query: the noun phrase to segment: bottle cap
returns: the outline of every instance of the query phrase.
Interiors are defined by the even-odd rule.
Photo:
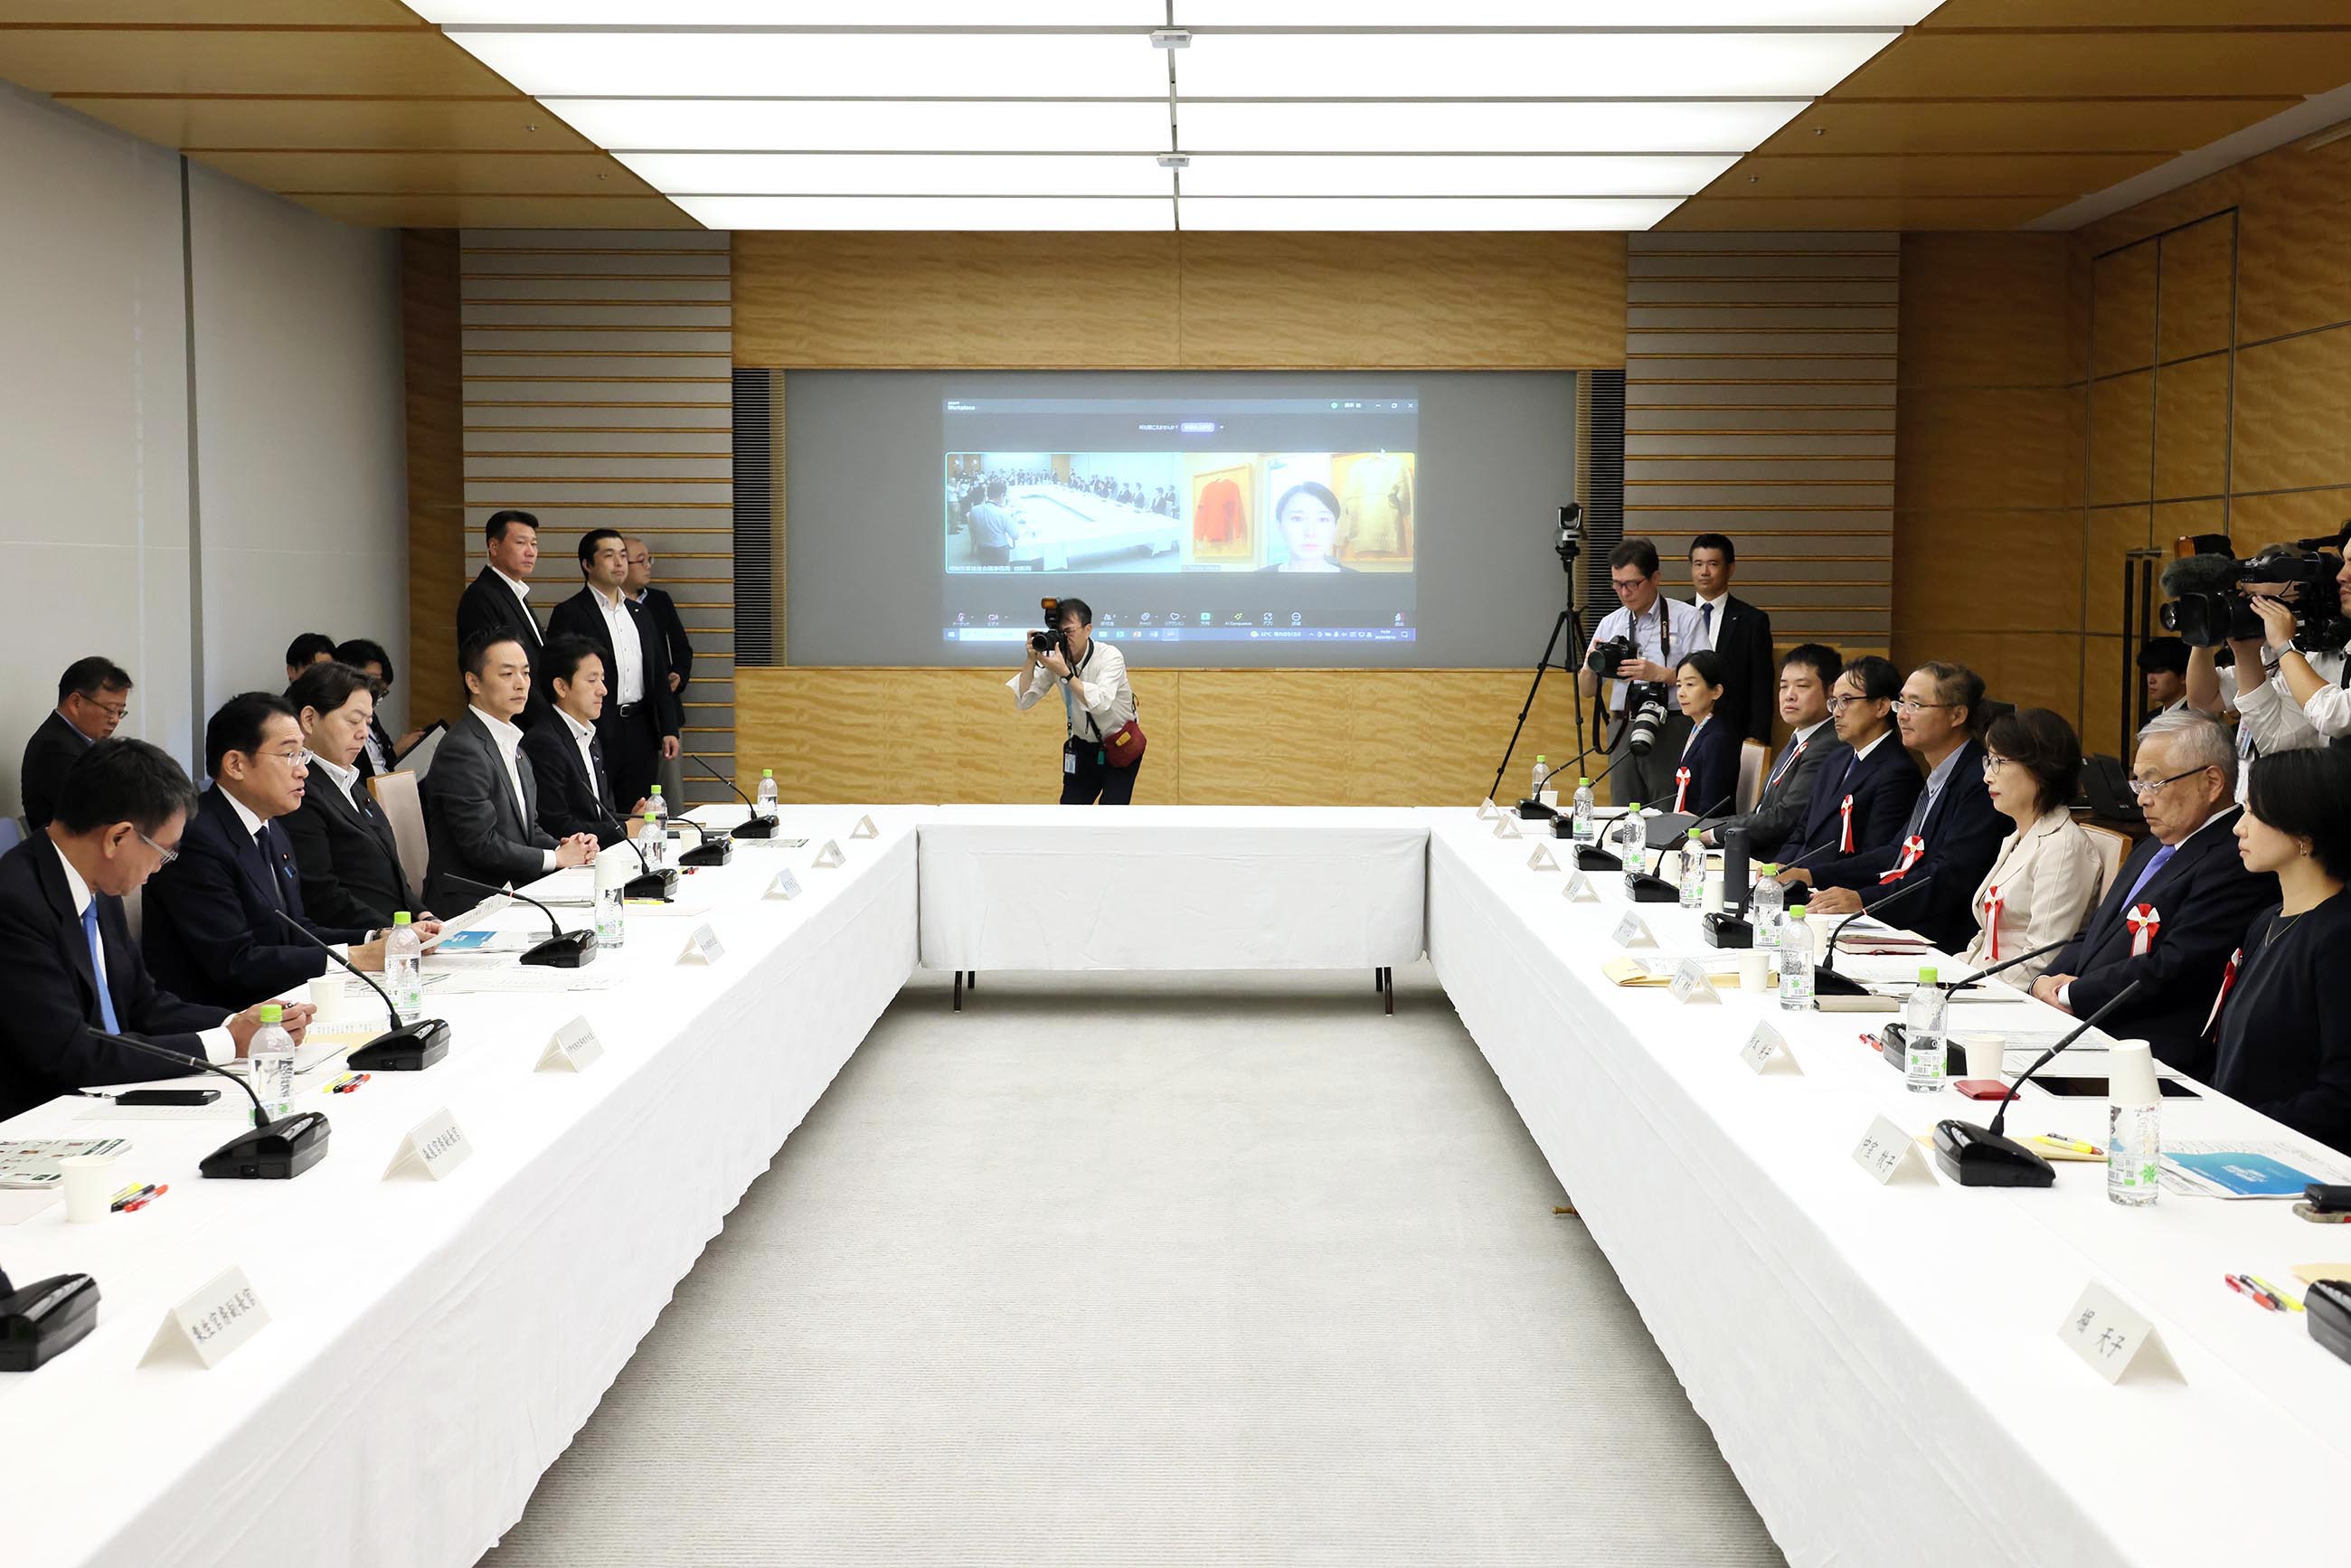
[[[642,821],[645,823],[650,824],[655,821],[655,814],[648,809],[643,815]]]
[[[257,1018],[262,1024],[281,1024],[283,1020],[283,1008],[281,1004],[273,1002],[261,1005],[257,1010]]]
[[[1580,776],[1580,785],[1583,787],[1589,787],[1592,781],[1590,776]]]
[[[1547,754],[1542,754],[1539,753],[1537,758],[1537,763],[1541,765],[1547,758]]]
[[[1787,913],[1792,920],[1800,922],[1807,918],[1808,905],[1801,901],[1788,906]]]
[[[1698,841],[1701,837],[1701,832],[1698,828],[1693,827],[1687,830],[1687,837],[1691,841]]]
[[[650,796],[659,798],[662,794],[662,786],[658,784],[653,784],[650,789]]]
[[[1918,983],[1922,985],[1934,985],[1938,983],[1938,970],[1934,967],[1922,967],[1918,971]]]
[[[762,779],[773,779],[773,772],[772,768],[762,768]]]
[[[393,925],[395,928],[410,926],[412,923],[411,912],[405,911],[396,911],[393,915]]]
[[[1775,876],[1779,869],[1776,862],[1761,862],[1756,868],[1759,876]]]
[[[1642,803],[1636,800],[1632,802],[1628,810],[1630,813],[1638,813],[1642,809]]]

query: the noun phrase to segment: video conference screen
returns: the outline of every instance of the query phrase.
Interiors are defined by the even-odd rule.
[[[1569,589],[1552,551],[1557,506],[1573,497],[1573,375],[1533,372],[1067,372],[793,371],[787,376],[780,422],[785,442],[789,658],[795,665],[1015,664],[1047,597],[1086,601],[1097,635],[1163,667],[1531,664]]]
[[[1076,573],[1120,580],[1095,608],[1097,635],[1114,641],[1201,643],[1413,642],[1418,392],[1410,382],[1347,386],[1348,396],[1021,397],[950,396],[943,400],[942,634],[946,643],[1018,643],[1038,622],[1039,579],[1064,580]]]

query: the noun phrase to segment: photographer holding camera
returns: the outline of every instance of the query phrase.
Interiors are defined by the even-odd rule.
[[[1133,797],[1143,742],[1123,656],[1116,648],[1092,641],[1092,610],[1082,600],[1044,600],[1048,630],[1031,632],[1024,645],[1021,669],[1008,682],[1020,711],[1031,708],[1060,686],[1069,734],[1063,747],[1061,804],[1129,804]],[[1132,760],[1114,766],[1108,754],[1112,747],[1133,747]]]
[[[1635,538],[1623,540],[1610,553],[1611,581],[1620,606],[1601,620],[1578,675],[1579,692],[1588,699],[1606,680],[1610,755],[1632,748],[1610,778],[1612,803],[1656,805],[1673,800],[1676,769],[1690,725],[1680,714],[1672,667],[1678,654],[1708,647],[1703,623],[1696,606],[1663,598],[1659,589],[1660,557],[1650,539]],[[1693,810],[1706,811],[1716,802],[1691,801]]]
[[[2243,755],[2264,755],[2318,747],[2351,731],[2351,691],[2345,691],[2344,622],[2338,606],[2345,588],[2351,587],[2351,565],[2338,564],[2331,580],[2311,568],[2328,558],[2274,547],[2242,563],[2199,554],[2176,562],[2165,574],[2165,588],[2178,596],[2164,611],[2165,622],[2191,642],[2186,695],[2189,706],[2210,712],[2232,706],[2241,716],[2239,748]],[[2216,559],[2231,569],[2227,591],[2203,585]],[[2236,662],[2231,670],[2218,668],[2216,647],[2225,640]],[[2246,671],[2264,673],[2249,682]]]

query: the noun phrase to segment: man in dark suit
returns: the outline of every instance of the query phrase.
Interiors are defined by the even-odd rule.
[[[2235,840],[2238,758],[2227,730],[2204,714],[2185,710],[2157,716],[2142,735],[2134,762],[2132,786],[2151,833],[2134,849],[2075,941],[2058,954],[2032,988],[2034,997],[2086,1019],[2136,980],[2140,988],[2100,1027],[2116,1038],[2146,1038],[2164,1062],[2197,1077],[2209,1076],[2214,1051],[2207,1029],[2228,961],[2257,913],[2279,897],[2276,877],[2246,871]]]
[[[602,661],[597,648],[584,638],[566,633],[550,638],[546,653],[549,685],[554,698],[554,720],[526,733],[521,749],[531,764],[538,789],[536,823],[549,835],[559,840],[582,833],[593,836],[605,847],[628,837],[622,809],[632,819],[643,812],[646,802],[622,803],[613,793],[595,723],[607,697]]]
[[[241,1057],[259,1023],[257,1007],[232,1015],[218,1007],[187,1003],[155,987],[128,927],[121,900],[170,862],[197,796],[183,770],[165,753],[141,740],[97,741],[76,765],[57,817],[44,830],[0,858],[0,1119],[75,1089],[174,1076],[171,1064],[102,1038],[99,1033],[132,1035],[193,1061],[225,1063]],[[298,1042],[311,1015],[308,1003],[288,1007],[285,1025]]]
[[[310,917],[329,925],[381,929],[392,925],[395,913],[407,910],[423,916],[407,885],[392,826],[370,793],[358,765],[372,716],[374,685],[365,674],[342,663],[327,663],[306,669],[287,689],[287,701],[297,711],[309,770],[299,807],[278,821],[293,850],[305,906]]]
[[[532,667],[518,638],[496,631],[475,633],[460,648],[461,671],[472,702],[467,714],[450,728],[436,749],[423,791],[430,852],[426,900],[448,915],[468,911],[494,888],[528,883],[558,868],[592,863],[599,846],[593,835],[577,835],[559,841],[537,827],[537,791],[532,763],[520,752],[524,734],[515,724],[533,691]]]
[[[395,739],[383,725],[384,705],[395,680],[392,662],[381,644],[371,639],[358,638],[338,644],[334,661],[362,671],[374,682],[373,702],[375,710],[369,722],[367,739],[355,764],[364,778],[392,770],[400,756],[422,739],[423,727],[413,726]]]
[[[1726,535],[1709,532],[1696,536],[1689,549],[1689,566],[1695,602],[1700,615],[1705,645],[1723,656],[1726,695],[1718,714],[1742,737],[1770,744],[1774,706],[1772,632],[1767,613],[1729,593],[1736,559],[1734,542]]]
[[[595,529],[583,536],[577,549],[585,585],[579,593],[557,605],[550,616],[549,633],[579,635],[594,644],[604,661],[607,692],[597,727],[611,782],[620,799],[635,800],[651,793],[662,760],[678,756],[681,707],[670,684],[663,641],[651,615],[622,591],[628,570],[624,537],[611,529]]]
[[[1791,727],[1791,741],[1773,764],[1753,811],[1720,823],[1705,835],[1709,846],[1719,846],[1725,829],[1744,827],[1753,860],[1771,862],[1808,818],[1816,779],[1826,758],[1840,747],[1827,709],[1830,691],[1844,669],[1842,657],[1834,649],[1817,643],[1803,643],[1791,650],[1782,664],[1778,685],[1780,718]]]
[[[92,656],[75,661],[59,678],[57,707],[37,727],[25,747],[20,770],[20,789],[26,819],[35,831],[46,827],[56,814],[63,776],[98,741],[110,737],[127,714],[132,678],[105,657]]]
[[[364,970],[381,970],[384,947],[380,934],[364,926],[330,925],[308,918],[290,844],[277,821],[300,807],[308,770],[297,715],[282,697],[257,691],[233,697],[213,715],[205,729],[205,764],[214,784],[201,794],[174,862],[155,877],[146,894],[143,944],[158,982],[189,999],[238,1008],[281,994],[332,967],[327,954],[286,928],[288,918],[322,943],[348,945],[350,963]]]
[[[536,665],[543,648],[543,636],[528,603],[529,582],[538,555],[537,518],[528,512],[511,509],[493,513],[485,528],[488,562],[462,594],[457,613],[457,640],[461,646],[477,633],[503,631],[519,640],[527,660]],[[542,689],[534,689],[518,722],[525,729],[544,719],[549,706]]]
[[[1971,908],[1975,891],[1991,869],[2012,825],[1991,802],[1983,776],[1984,747],[1976,731],[1984,706],[1982,681],[1970,669],[1958,664],[1932,661],[1910,674],[1896,709],[1901,739],[1928,768],[1923,790],[1896,841],[1858,853],[1818,876],[1811,910],[1823,915],[1846,915],[1882,904],[1909,885],[1920,888],[1904,898],[1890,922],[1920,933],[1946,951],[1960,952],[1979,929]]]
[[[1848,664],[1834,684],[1829,709],[1839,743],[1823,758],[1802,827],[1779,848],[1782,885],[1813,885],[1855,856],[1898,841],[1924,782],[1894,730],[1893,706],[1903,689],[1901,673],[1886,658],[1865,654]]]
[[[324,633],[312,632],[298,634],[287,644],[285,658],[287,682],[290,684],[304,670],[316,664],[334,662],[337,643],[333,638]]]
[[[654,559],[645,539],[639,536],[627,536],[629,571],[623,591],[653,617],[669,667],[668,685],[682,712],[685,689],[693,675],[694,649],[674,601],[665,591],[652,585]],[[684,798],[684,769],[681,757],[664,760],[659,773],[674,808]]]

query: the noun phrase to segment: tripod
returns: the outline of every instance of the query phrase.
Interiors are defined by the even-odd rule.
[[[1582,653],[1587,643],[1582,611],[1572,601],[1559,613],[1542,654],[1535,667],[1532,681],[1489,794],[1499,800],[1502,787],[1502,780],[1546,674],[1554,666],[1572,675],[1579,670]],[[1579,758],[1586,749],[1583,744],[1583,718],[1580,698],[1573,706]],[[1568,638],[1569,656],[1565,662],[1555,661],[1555,653],[1563,634]]]

